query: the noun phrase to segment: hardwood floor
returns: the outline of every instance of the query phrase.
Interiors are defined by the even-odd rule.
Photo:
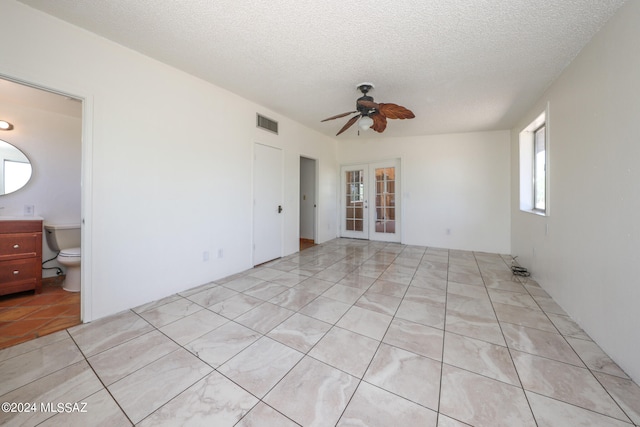
[[[41,294],[34,294],[34,291],[27,291],[9,295],[0,296],[0,349],[4,348],[80,324],[80,293],[75,293],[64,291],[61,286],[63,276],[43,280],[43,285]]]
[[[310,239],[306,239],[300,238],[300,251],[315,246],[314,240]]]

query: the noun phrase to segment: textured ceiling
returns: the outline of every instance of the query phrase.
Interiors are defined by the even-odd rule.
[[[320,124],[321,119],[354,109],[357,96],[356,85],[364,81],[373,82],[376,87],[370,94],[379,102],[393,102],[414,110],[415,120],[390,121],[384,137],[502,129],[508,129],[535,101],[625,0],[369,0],[365,2],[348,0],[299,1],[289,0],[107,0],[20,0],[26,4],[225,88],[328,135],[335,135],[347,118]],[[355,136],[355,128],[339,138]]]

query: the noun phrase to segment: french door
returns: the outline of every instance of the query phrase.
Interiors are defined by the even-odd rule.
[[[345,237],[395,242],[400,242],[400,188],[399,159],[384,162],[352,165],[341,167],[341,174],[342,192],[341,199],[341,236]]]

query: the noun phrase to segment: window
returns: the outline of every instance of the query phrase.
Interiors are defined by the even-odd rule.
[[[546,169],[546,127],[544,124],[534,131],[534,153],[533,160],[534,164],[533,171],[534,199],[534,209],[536,210],[545,211],[546,201],[546,181],[545,177]]]
[[[4,191],[0,193],[1,194],[6,194],[11,193],[23,187],[30,180],[32,168],[29,162],[16,161],[4,159],[4,175],[3,179],[4,185]]]
[[[519,138],[520,173],[520,209],[525,211],[542,215],[548,215],[548,173],[547,169],[548,157],[547,113],[545,111],[520,133]]]

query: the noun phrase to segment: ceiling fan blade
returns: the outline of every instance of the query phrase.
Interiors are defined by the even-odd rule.
[[[361,115],[357,115],[355,116],[354,116],[344,125],[336,135],[337,136],[344,132],[345,131],[355,123]]]
[[[366,108],[374,109],[378,109],[379,108],[379,104],[372,101],[364,100],[359,100],[358,99],[357,104]]]
[[[357,113],[357,111],[350,111],[352,112],[348,112],[337,115],[321,120],[321,122],[323,122],[339,118],[344,117],[351,114]]]
[[[380,103],[378,108],[379,112],[385,116],[390,119],[410,119],[415,117],[414,113],[406,108],[392,103]]]
[[[369,115],[373,120],[374,124],[370,127],[375,131],[381,133],[386,129],[387,123],[386,117],[384,115],[377,113]]]

